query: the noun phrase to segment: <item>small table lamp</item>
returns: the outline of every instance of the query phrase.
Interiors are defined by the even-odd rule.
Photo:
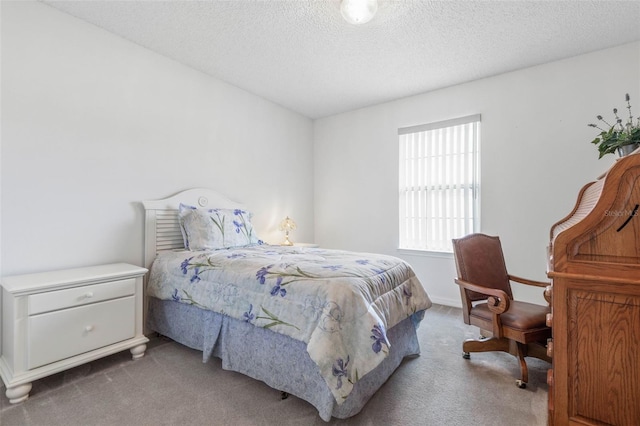
[[[280,224],[280,225],[279,229],[285,232],[285,238],[284,242],[281,243],[281,245],[288,246],[292,246],[293,244],[294,243],[289,240],[289,232],[296,229],[297,227],[295,222],[287,216]]]

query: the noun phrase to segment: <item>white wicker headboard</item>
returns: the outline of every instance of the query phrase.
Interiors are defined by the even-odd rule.
[[[145,267],[149,269],[157,254],[162,251],[184,248],[183,238],[178,221],[178,208],[181,203],[202,208],[246,208],[242,204],[232,201],[225,196],[211,189],[197,188],[183,191],[164,199],[147,201],[142,201],[145,211],[145,233],[144,256]]]

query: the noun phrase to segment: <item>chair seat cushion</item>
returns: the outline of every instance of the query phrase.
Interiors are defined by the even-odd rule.
[[[550,312],[550,307],[519,301],[510,301],[509,310],[501,314],[500,317],[503,327],[507,327],[522,331],[546,327],[546,314]],[[493,314],[489,309],[487,303],[481,303],[472,307],[470,314],[471,317],[476,317],[482,320],[491,321]]]

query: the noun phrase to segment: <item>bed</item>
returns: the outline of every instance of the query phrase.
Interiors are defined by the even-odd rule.
[[[243,206],[210,189],[191,189],[161,200],[145,201],[145,265],[150,271],[145,284],[146,300],[145,312],[147,332],[156,332],[186,346],[202,351],[204,363],[214,356],[221,359],[223,368],[245,374],[287,394],[292,394],[312,404],[323,420],[329,421],[331,417],[346,418],[357,414],[398,367],[405,357],[418,355],[420,350],[416,330],[431,302],[410,266],[400,259],[384,255],[304,247],[268,245],[259,240],[251,223],[252,214]]]

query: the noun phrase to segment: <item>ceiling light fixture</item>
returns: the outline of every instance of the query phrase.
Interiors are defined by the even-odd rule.
[[[340,9],[343,17],[349,23],[358,25],[367,23],[373,18],[377,11],[378,7],[377,0],[342,0]]]

